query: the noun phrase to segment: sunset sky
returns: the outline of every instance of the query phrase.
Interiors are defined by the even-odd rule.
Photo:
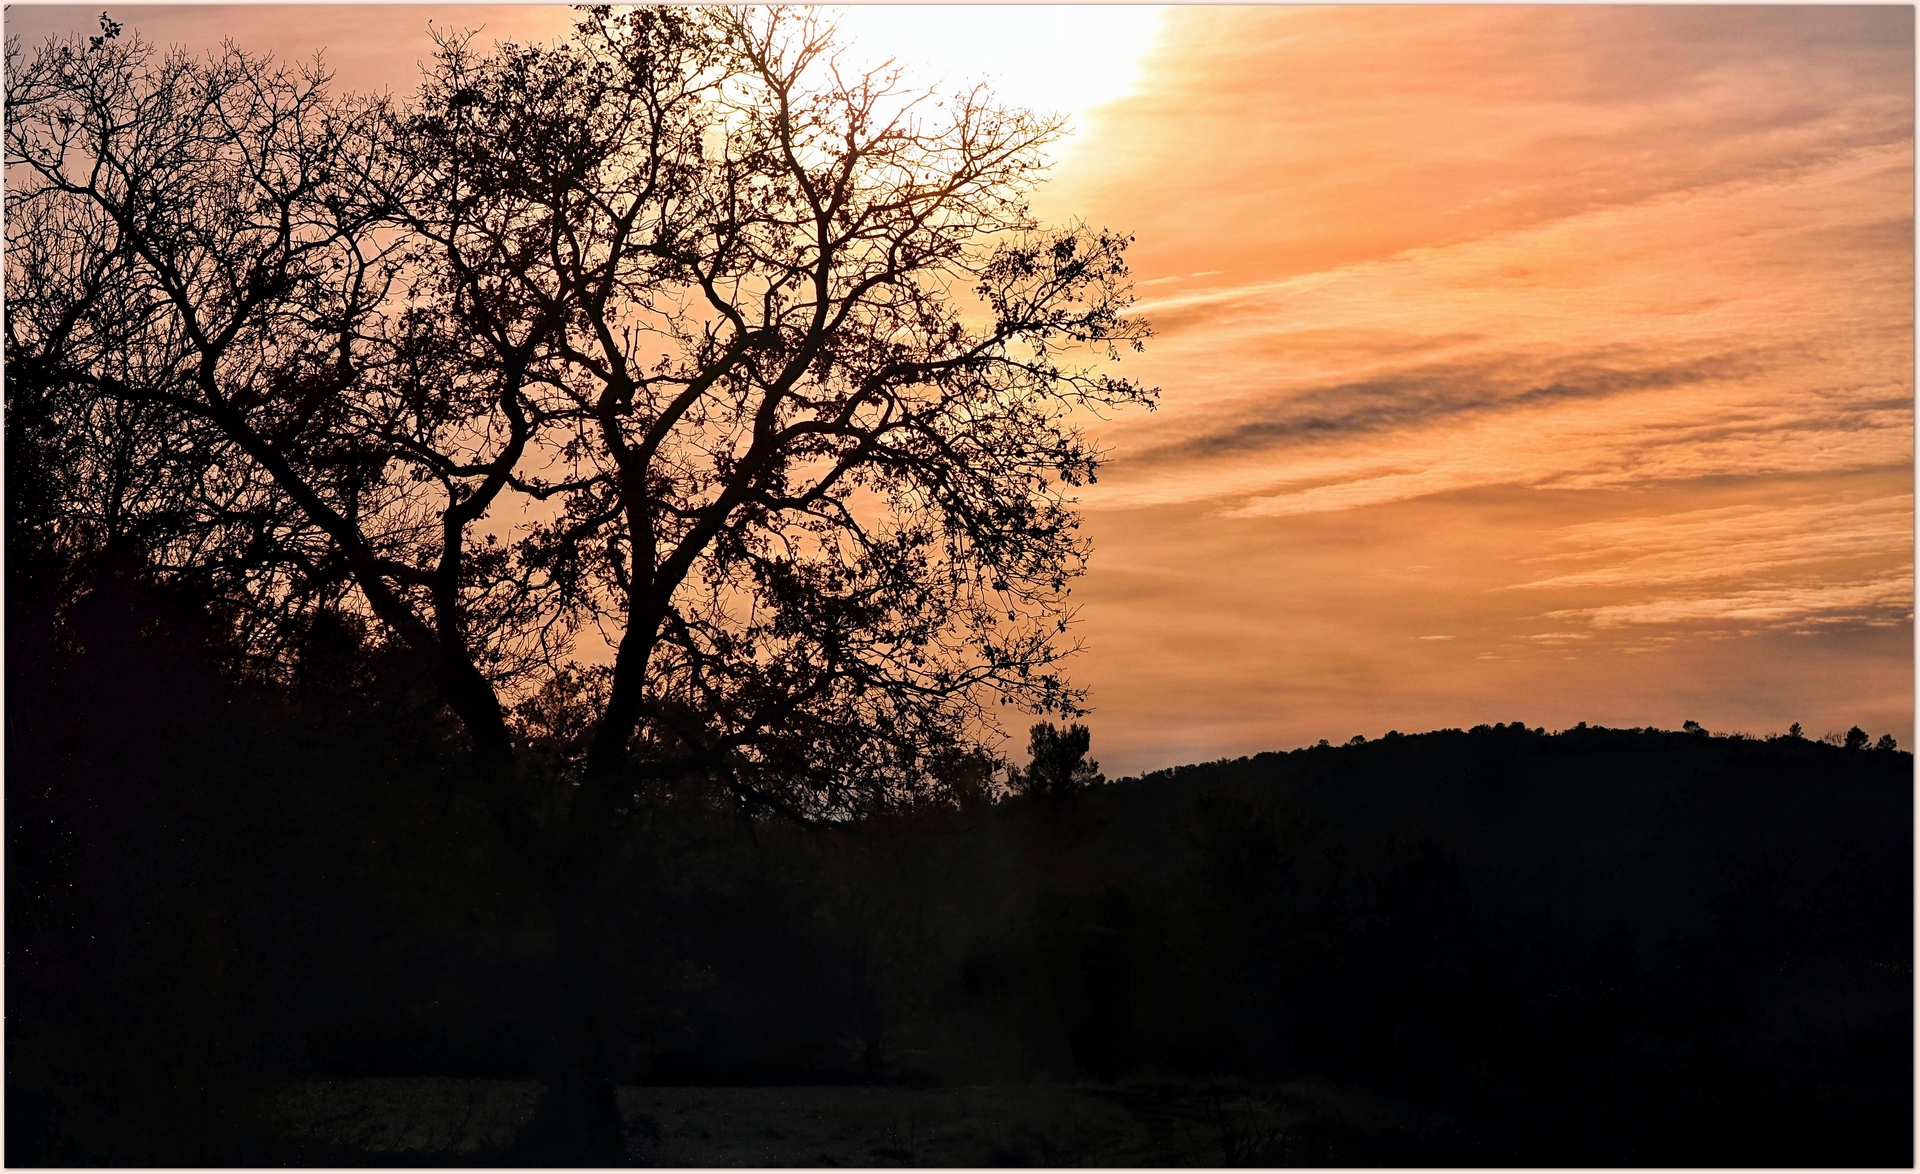
[[[1516,719],[1554,729],[1580,722],[1773,733],[1798,720],[1812,736],[1858,724],[1913,746],[1913,9],[1909,7],[1202,7],[854,11],[846,27],[866,45],[951,81],[986,76],[1008,99],[1067,112],[1075,123],[1037,209],[1133,232],[1138,297],[1157,334],[1130,372],[1164,390],[1160,409],[1095,424],[1111,463],[1082,500],[1095,560],[1080,588],[1078,680],[1092,690],[1094,751],[1109,775],[1314,742]],[[429,48],[427,22],[528,39],[553,35],[568,21],[561,8],[115,7],[113,13],[154,40],[208,47],[224,32],[243,45],[302,57],[323,46],[342,87],[407,89]],[[5,25],[27,39],[90,25],[100,9],[12,6]]]

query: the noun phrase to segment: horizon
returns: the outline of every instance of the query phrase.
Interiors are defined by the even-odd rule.
[[[1560,729],[1529,727],[1517,720],[1510,723],[1481,723],[1469,728],[1449,727],[1411,731],[1389,730],[1376,738],[1357,734],[1353,740],[1337,743],[1328,738],[1315,743],[1149,769],[1110,779],[1112,783],[1145,781],[1196,769],[1252,762],[1271,756],[1288,756],[1310,751],[1349,749],[1390,741],[1425,738],[1440,735],[1480,736],[1512,733],[1538,737],[1559,737],[1575,734],[1673,735],[1739,742],[1770,743],[1797,741],[1844,749],[1846,736],[1853,729],[1867,735],[1866,749],[1881,750],[1874,742],[1874,735],[1856,725],[1848,731],[1832,730],[1816,735],[1792,730],[1755,736],[1744,731],[1717,731],[1703,727],[1671,729],[1657,726],[1614,727],[1584,722]],[[1902,743],[1886,749],[1911,755],[1914,750]]]

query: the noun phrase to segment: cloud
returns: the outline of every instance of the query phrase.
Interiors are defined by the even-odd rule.
[[[1813,495],[1773,502],[1753,502],[1618,517],[1564,526],[1553,538],[1548,551],[1521,561],[1530,566],[1564,565],[1564,570],[1511,583],[1500,590],[1592,602],[1547,610],[1540,618],[1585,623],[1596,632],[1653,627],[1684,628],[1703,635],[1803,630],[1838,625],[1885,627],[1911,622],[1913,497],[1909,491],[1862,498],[1855,493],[1814,486]]]
[[[1510,410],[1555,403],[1601,399],[1627,392],[1666,390],[1745,377],[1767,368],[1762,349],[1739,353],[1706,356],[1677,363],[1608,364],[1606,354],[1541,361],[1530,356],[1484,356],[1473,362],[1440,363],[1409,367],[1370,378],[1283,392],[1255,418],[1217,425],[1211,431],[1132,456],[1139,463],[1200,458],[1306,440],[1341,438],[1358,434],[1409,428],[1471,413]]]
[[[1114,455],[1092,507],[1127,508],[1213,499],[1228,518],[1356,508],[1494,484],[1593,489],[1701,478],[1806,475],[1911,463],[1912,249],[1888,249],[1888,211],[1911,202],[1911,149],[1858,151],[1825,170],[1771,186],[1737,183],[1277,281],[1237,284],[1153,302],[1188,313],[1155,339],[1140,373],[1166,389],[1160,414],[1102,428]]]
[[[1788,178],[1865,147],[1896,146],[1912,140],[1912,13],[1728,8],[1703,17],[1681,10],[1436,6],[1412,10],[1254,8],[1198,10],[1168,21],[1149,84],[1087,132],[1102,144],[1081,161],[1060,199],[1127,208],[1127,225],[1140,233],[1147,276],[1213,267],[1243,274],[1273,263],[1292,276],[1728,183]]]
[[[1584,618],[1600,629],[1636,625],[1708,624],[1746,628],[1776,628],[1847,623],[1890,626],[1913,620],[1913,577],[1910,571],[1855,584],[1824,584],[1756,589],[1722,595],[1663,598],[1641,602],[1547,612],[1549,619]]]
[[[1510,590],[1559,591],[1630,586],[1659,588],[1773,575],[1841,560],[1875,559],[1898,553],[1914,527],[1912,494],[1896,494],[1862,501],[1845,499],[1773,504],[1752,503],[1652,516],[1635,516],[1567,526],[1555,540],[1561,550],[1529,559],[1527,563],[1601,563],[1512,584]]]

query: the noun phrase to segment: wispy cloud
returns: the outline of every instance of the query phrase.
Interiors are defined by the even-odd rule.
[[[1629,364],[1608,364],[1603,356],[1569,356],[1557,362],[1524,355],[1414,366],[1368,378],[1283,392],[1255,418],[1232,421],[1196,436],[1138,453],[1130,458],[1142,464],[1207,457],[1294,442],[1413,428],[1469,414],[1520,409],[1547,404],[1600,399],[1628,392],[1668,390],[1747,377],[1767,369],[1763,351],[1709,356],[1678,363],[1650,362],[1651,356],[1629,356]],[[1630,365],[1631,358],[1642,358],[1644,365]]]
[[[1550,619],[1582,618],[1602,628],[1638,625],[1705,623],[1743,627],[1800,627],[1812,624],[1855,623],[1886,626],[1912,621],[1913,577],[1910,572],[1882,577],[1863,583],[1764,588],[1725,595],[1670,597],[1634,603],[1548,612]]]
[[[1555,591],[1629,586],[1663,587],[1778,574],[1834,561],[1880,558],[1898,553],[1913,527],[1913,499],[1910,493],[1861,501],[1833,500],[1772,505],[1753,503],[1661,515],[1619,518],[1567,526],[1555,541],[1562,550],[1526,560],[1531,563],[1600,563],[1510,585],[1514,590]]]
[[[1509,584],[1506,590],[1558,597],[1598,597],[1606,602],[1546,611],[1543,619],[1582,621],[1598,629],[1680,624],[1702,631],[1802,630],[1810,626],[1844,624],[1886,626],[1912,622],[1913,577],[1908,551],[1913,524],[1913,495],[1901,493],[1858,501],[1849,495],[1768,504],[1752,503],[1615,518],[1565,526],[1552,541],[1553,551],[1525,560],[1530,565],[1575,564],[1570,569]]]
[[[1911,254],[1885,248],[1887,210],[1911,199],[1910,152],[1875,149],[1782,185],[1737,184],[1355,264],[1303,278],[1202,292],[1178,304],[1213,308],[1167,330],[1146,372],[1169,389],[1162,414],[1108,429],[1117,457],[1096,503],[1111,509],[1213,499],[1229,517],[1352,508],[1494,484],[1586,489],[1707,477],[1800,475],[1911,462]]]

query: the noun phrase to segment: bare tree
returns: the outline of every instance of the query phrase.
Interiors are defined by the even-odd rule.
[[[321,70],[289,71],[230,47],[204,61],[116,34],[7,53],[9,367],[29,366],[56,422],[131,411],[179,475],[146,491],[158,522],[142,557],[220,586],[270,663],[290,625],[318,606],[355,610],[430,670],[472,743],[472,786],[542,881],[554,923],[547,1084],[538,1130],[603,1159],[619,1141],[595,1015],[607,848],[646,779],[713,778],[747,804],[804,819],[841,819],[912,800],[991,726],[994,705],[1073,714],[1081,697],[1059,674],[1069,586],[1087,556],[1071,504],[1098,461],[1074,414],[1151,401],[1153,393],[1098,369],[1148,333],[1126,310],[1125,237],[1080,227],[1045,231],[1023,203],[1061,124],[997,106],[982,89],[946,96],[910,89],[895,71],[847,68],[828,28],[808,12],[597,8],[560,44],[479,51],[449,36],[414,102],[334,99]],[[511,707],[544,686],[587,678],[598,713],[559,820],[530,817],[531,773],[517,751]],[[106,503],[119,456],[90,443],[76,491]]]
[[[160,572],[217,581],[237,623],[266,646],[285,632],[286,571],[312,548],[310,527],[263,471],[234,457],[232,443],[206,413],[185,408],[201,356],[248,351],[250,322],[281,297],[256,288],[241,308],[243,272],[259,274],[257,226],[243,223],[217,175],[195,174],[194,157],[207,152],[206,133],[258,65],[235,53],[217,65],[177,60],[135,73],[147,50],[119,41],[120,27],[103,17],[99,37],[47,48],[28,64],[9,42],[7,112],[6,367],[10,492],[9,545],[60,551],[78,568],[149,563]],[[140,208],[138,188],[157,167],[169,168],[171,210]],[[182,322],[169,303],[173,293],[201,298],[202,314]],[[19,491],[30,483],[44,500],[22,511]],[[315,95],[306,94],[289,117],[309,117]],[[287,77],[257,79],[290,95]],[[191,224],[165,223],[188,209]],[[198,344],[182,327],[202,328]]]

